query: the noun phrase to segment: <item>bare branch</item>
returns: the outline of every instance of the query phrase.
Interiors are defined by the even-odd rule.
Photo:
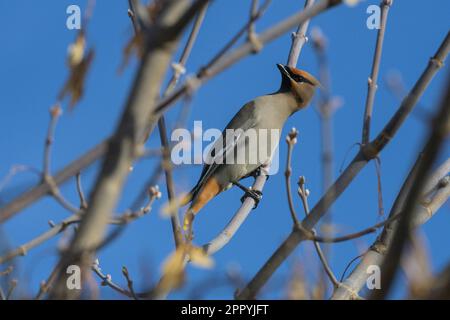
[[[381,16],[380,27],[378,31],[375,50],[374,54],[371,74],[368,80],[368,92],[366,100],[365,110],[363,123],[362,136],[362,143],[363,145],[368,143],[370,138],[370,127],[374,101],[377,88],[378,75],[381,58],[383,44],[387,20],[389,9],[392,4],[392,0],[382,0],[380,5],[381,9]]]
[[[292,39],[291,50],[290,48],[287,64],[294,67],[298,65],[297,64],[298,58],[304,45],[308,40],[306,34],[309,24],[309,20],[304,21],[306,22],[301,23],[298,27],[297,31],[292,33]],[[305,0],[304,8],[314,5],[314,0]]]
[[[291,183],[290,178],[292,174],[291,160],[292,156],[292,152],[293,148],[297,141],[298,131],[294,128],[292,128],[288,135],[286,139],[288,146],[288,151],[286,163],[285,178],[286,191],[287,195],[288,203],[294,227],[299,225],[299,221],[296,214],[295,207],[292,196],[291,187]]]
[[[108,148],[101,170],[95,184],[89,203],[89,207],[84,215],[77,232],[69,248],[62,256],[58,264],[65,270],[64,266],[74,264],[79,266],[83,271],[91,262],[91,251],[101,243],[109,217],[113,211],[124,181],[135,158],[140,154],[148,119],[154,110],[160,87],[172,54],[176,47],[180,34],[192,17],[206,1],[196,1],[190,8],[188,1],[170,1],[165,3],[161,16],[147,33],[145,49],[141,64],[122,117]],[[75,298],[79,290],[68,291],[65,285],[67,274],[60,271],[50,292],[50,298]]]
[[[315,237],[316,231],[313,229],[311,229],[312,236],[307,236],[312,240],[314,244],[315,249],[318,255],[323,267],[326,274],[335,288],[337,288],[340,284],[340,283],[335,276],[329,265],[327,260],[323,252],[319,243],[315,241]],[[299,187],[298,190],[298,194],[301,198],[306,218],[310,213],[308,201],[309,192],[306,188],[305,183],[306,182],[305,177],[301,176],[298,183]],[[304,227],[300,224],[298,224],[297,230],[299,230],[302,234],[307,235],[309,230],[301,230]]]
[[[178,82],[181,74],[185,72],[185,66],[197,37],[204,19],[208,6],[207,2],[200,11],[197,16],[189,36],[178,63],[174,64],[173,65],[174,72],[170,81],[169,82],[163,95],[166,96],[172,92]],[[172,169],[172,164],[170,160],[170,154],[171,148],[169,142],[165,118],[163,114],[158,121],[160,140],[163,150],[163,162],[162,166],[164,169],[169,202],[176,198]],[[180,222],[178,212],[176,209],[171,216],[172,230],[176,247],[177,247],[183,242]]]

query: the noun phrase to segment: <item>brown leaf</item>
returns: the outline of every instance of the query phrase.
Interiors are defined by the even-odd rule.
[[[193,246],[191,245],[188,253],[191,263],[198,267],[205,268],[211,268],[214,266],[214,262],[212,258],[202,249],[204,248]]]
[[[84,83],[86,75],[94,58],[94,51],[91,47],[85,55],[85,47],[86,43],[84,33],[80,32],[73,44],[69,46],[67,63],[68,62],[70,73],[66,82],[59,94],[58,99],[61,100],[68,96],[70,97],[69,108],[72,109],[82,96],[84,91]]]
[[[125,47],[123,51],[123,59],[118,71],[120,73],[122,73],[133,55],[136,55],[139,59],[142,58],[144,49],[143,44],[143,37],[142,32],[139,32],[133,36],[128,42]]]
[[[169,292],[174,289],[180,287],[184,281],[184,273],[186,253],[186,245],[182,244],[167,258],[163,264],[162,271],[162,276],[155,291],[156,291],[158,295]]]

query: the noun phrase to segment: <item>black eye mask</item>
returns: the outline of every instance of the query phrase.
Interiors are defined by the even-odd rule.
[[[311,85],[314,85],[311,81],[300,75],[290,72],[289,73],[290,77],[295,81],[299,83],[303,83],[301,82],[307,83]]]

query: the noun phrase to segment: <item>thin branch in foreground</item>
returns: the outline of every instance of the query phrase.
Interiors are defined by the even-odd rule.
[[[124,266],[122,268],[122,273],[124,276],[127,282],[127,284],[129,291],[131,294],[134,300],[139,300],[134,290],[133,283],[133,282],[129,274],[129,273],[128,269]]]
[[[337,279],[330,267],[326,258],[322,250],[320,245],[317,241],[313,240],[313,244],[321,262],[326,274],[335,288],[339,287],[340,283]],[[306,187],[306,180],[302,175],[298,182],[298,194],[301,198],[305,214],[305,216],[308,216],[310,212],[309,207],[308,201],[309,191]],[[314,238],[316,233],[316,232],[313,228],[311,231]],[[303,227],[300,223],[299,226]]]
[[[397,273],[403,251],[409,241],[413,225],[413,219],[417,211],[417,204],[433,165],[439,154],[444,144],[445,139],[450,132],[450,90],[448,90],[450,83],[450,74],[448,74],[447,85],[440,107],[429,130],[429,135],[423,153],[422,160],[419,164],[411,189],[405,201],[404,210],[393,236],[392,243],[381,265],[381,290],[375,290],[369,298],[376,299],[382,299],[388,294]]]
[[[375,94],[378,86],[377,83],[383,45],[384,38],[386,27],[387,20],[389,9],[392,4],[393,0],[382,0],[381,5],[381,16],[380,27],[378,31],[375,50],[374,54],[371,74],[368,80],[368,93],[366,98],[366,102],[364,116],[362,134],[362,141],[361,141],[363,145],[368,143],[370,138],[370,128],[374,102],[375,98]]]
[[[78,209],[67,201],[62,195],[59,189],[52,176],[50,162],[51,164],[51,153],[54,140],[55,131],[57,122],[62,113],[61,105],[58,103],[50,108],[50,120],[45,141],[44,150],[44,156],[42,176],[42,183],[49,185],[49,192],[61,206],[72,213],[76,213]]]
[[[13,279],[10,282],[10,286],[6,295],[5,300],[10,300],[10,299],[12,296],[14,289],[17,287],[18,281],[19,280]]]
[[[116,283],[112,281],[112,278],[110,274],[104,274],[101,269],[99,265],[99,261],[97,258],[92,265],[91,270],[102,280],[101,285],[103,286],[107,286],[111,288],[117,292],[128,297],[133,298],[133,294],[129,291],[116,284]]]
[[[147,124],[147,120],[154,111],[161,84],[173,53],[183,30],[206,0],[198,0],[191,5],[186,1],[175,1],[165,2],[161,14],[146,35],[146,43],[143,57],[121,119],[110,143],[92,193],[89,200],[89,207],[84,215],[79,227],[78,231],[66,252],[64,252],[58,264],[62,266],[61,271],[55,280],[55,284],[50,291],[50,299],[76,298],[80,294],[80,290],[68,291],[65,284],[67,275],[64,271],[67,265],[77,264],[84,272],[92,262],[93,251],[102,243],[107,224],[116,204],[130,167],[142,150],[142,145]]]
[[[298,131],[293,127],[286,138],[286,141],[288,146],[288,150],[286,164],[285,175],[285,179],[287,198],[292,220],[294,226],[299,226],[299,221],[296,214],[295,207],[292,196],[291,187],[291,183],[290,178],[292,174],[291,160],[292,156],[293,146],[297,143],[297,139]]]
[[[308,40],[306,34],[309,24],[309,20],[305,21],[298,26],[297,31],[292,33],[292,42],[291,47],[288,58],[287,65],[293,67],[297,66],[298,59],[302,49],[304,45]],[[304,8],[314,5],[314,0],[305,0]]]
[[[87,209],[88,205],[86,198],[83,191],[81,180],[81,173],[77,173],[76,176],[76,182],[77,192],[79,196],[80,202],[80,209],[83,210]]]
[[[56,125],[58,120],[62,113],[61,107],[58,103],[51,107],[49,112],[50,114],[50,122],[47,133],[45,141],[44,151],[43,172],[43,176],[49,176],[51,173],[50,169],[51,153],[51,148],[53,144]]]
[[[180,79],[181,74],[185,73],[185,66],[190,55],[192,49],[196,40],[206,14],[208,3],[206,3],[197,15],[185,46],[178,62],[172,65],[174,71],[172,77],[169,82],[163,95],[163,97],[171,93]],[[171,148],[168,137],[166,125],[165,116],[162,114],[158,121],[158,125],[161,145],[162,145],[163,153],[162,167],[165,174],[167,191],[169,202],[175,199],[175,189],[171,159],[170,158]],[[176,248],[182,243],[183,239],[178,211],[176,208],[170,217],[175,244]]]

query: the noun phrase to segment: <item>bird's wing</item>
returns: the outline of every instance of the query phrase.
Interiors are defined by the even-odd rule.
[[[208,159],[208,164],[205,164],[198,182],[191,192],[192,197],[194,197],[208,179],[226,160],[226,155],[234,149],[244,136],[244,132],[249,129],[255,127],[258,118],[254,115],[255,107],[255,103],[252,101],[243,106],[228,124],[222,133],[222,139],[217,139],[212,147],[213,151],[218,150],[217,154],[211,154],[212,159]],[[229,139],[225,139],[227,129],[242,129],[241,133],[237,135],[230,142]],[[225,145],[223,147],[223,141],[225,141]],[[220,158],[224,161],[221,163]]]

